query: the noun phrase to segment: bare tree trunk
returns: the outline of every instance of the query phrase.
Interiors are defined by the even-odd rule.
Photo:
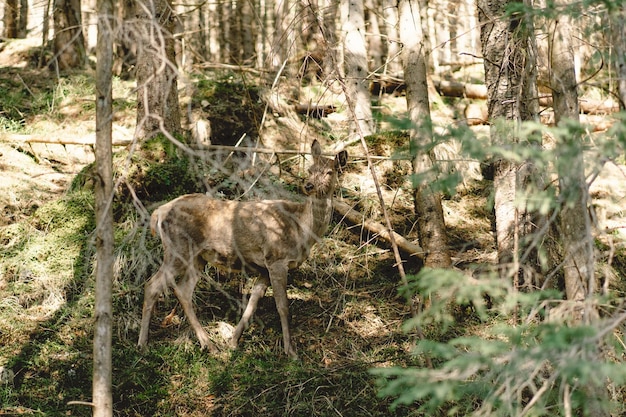
[[[4,32],[3,36],[7,38],[17,38],[17,34],[18,32],[17,27],[19,11],[18,0],[6,0],[4,8],[3,25],[4,23]]]
[[[291,24],[296,20],[295,13],[295,5],[283,0],[277,0],[274,4],[275,10],[274,14],[275,22],[275,30],[273,34],[271,55],[272,57],[272,68],[277,71],[283,68],[284,63],[288,62],[294,53],[295,43],[295,32]],[[290,66],[286,66],[284,70],[284,74],[291,74],[295,71]]]
[[[208,34],[208,42],[206,60],[210,62],[221,62],[222,50],[221,40],[222,41],[219,10],[221,10],[221,6],[218,1],[214,2],[209,2],[206,6],[207,10],[205,15]]]
[[[28,19],[29,7],[27,0],[6,0],[4,8],[3,25],[4,23],[4,32],[3,36],[7,38],[25,38],[26,36]]]
[[[341,0],[341,14],[344,24],[343,29],[345,33],[344,42],[344,60],[346,92],[352,118],[356,124],[350,129],[349,138],[352,139],[357,137],[371,135],[374,131],[374,124],[371,107],[371,98],[367,78],[369,74],[368,69],[366,44],[365,39],[364,10],[362,0]]]
[[[334,0],[321,0],[323,9],[321,15],[320,24],[323,29],[322,34],[325,44],[325,54],[323,62],[323,71],[325,75],[325,80],[330,83],[335,81],[343,75],[335,73],[342,68],[343,59],[343,55],[338,45],[337,28],[337,2]]]
[[[168,0],[152,0],[145,3],[138,1],[136,12],[138,20],[137,37],[138,52],[137,67],[137,92],[138,96],[136,137],[145,139],[153,136],[164,130],[172,134],[179,133],[181,129],[181,120],[177,87],[177,73],[175,51],[175,42],[173,36],[175,21],[172,8]]]
[[[563,264],[567,300],[582,301],[595,292],[593,243],[591,232],[591,224],[588,211],[589,195],[585,179],[582,137],[571,130],[563,139],[562,147],[566,147],[567,151],[558,161],[559,186],[562,201],[561,216],[561,237],[564,250],[564,259]],[[568,121],[579,122],[579,112],[576,76],[574,66],[574,54],[571,42],[571,20],[566,13],[556,19],[554,28],[549,32],[551,37],[550,41],[551,85],[556,125],[566,125]]]
[[[611,17],[611,31],[613,39],[613,43],[615,52],[614,54],[616,73],[618,81],[618,96],[620,100],[620,110],[626,110],[626,6],[623,4],[619,4],[616,11],[614,11]]]
[[[252,0],[244,0],[240,11],[241,15],[240,19],[242,42],[243,42],[242,49],[242,63],[245,65],[250,65],[254,63],[256,52],[255,32],[256,33],[255,21],[253,13],[254,10]]]
[[[384,52],[381,33],[379,25],[379,11],[381,8],[377,5],[378,0],[365,0],[365,4],[366,8],[365,13],[366,20],[368,24],[368,54],[370,61],[370,67],[372,71],[378,73],[382,72],[383,66],[383,56]]]
[[[113,257],[114,239],[112,210],[113,192],[112,163],[112,60],[113,38],[113,7],[112,0],[98,0],[98,27],[96,85],[96,144],[95,151],[96,169],[95,194],[96,216],[96,247],[97,253],[95,301],[94,316],[95,320],[93,344],[93,417],[111,417],[113,413],[112,388],[112,287],[114,255]]]
[[[481,29],[482,52],[484,57],[485,77],[488,93],[488,112],[491,125],[491,141],[496,145],[505,147],[518,140],[519,121],[536,120],[538,109],[536,86],[536,50],[532,30],[532,20],[521,15],[516,15],[509,17],[505,14],[506,7],[515,0],[503,2],[496,0],[479,0],[478,5],[478,12]],[[518,164],[499,156],[492,164],[494,185],[494,205],[498,259],[501,270],[516,282],[520,271],[525,271],[529,264],[531,270],[535,270],[534,257],[527,255],[531,249],[523,246],[530,241],[525,238],[533,232],[532,213],[527,213],[524,205],[516,205],[516,197],[525,198],[524,192],[529,193],[533,188],[533,184],[540,182],[540,177],[535,171],[532,161],[527,161],[523,164]],[[521,265],[520,254],[526,254],[524,261],[528,265]],[[530,138],[523,138],[529,146],[535,146]]]
[[[384,10],[385,31],[387,39],[387,56],[383,73],[397,76],[401,74],[402,69],[400,55],[400,40],[397,25],[398,19],[396,3],[392,0],[383,0]]]
[[[219,43],[219,62],[224,62],[229,63],[231,54],[230,49],[229,41],[230,13],[230,1],[226,0],[216,0],[216,11],[219,33],[216,35]],[[211,1],[210,4],[214,4]]]
[[[242,47],[243,42],[241,28],[241,22],[243,1],[238,1],[234,2],[228,2],[230,11],[229,18],[229,36],[230,58],[229,62],[236,65],[240,65],[242,60]]]
[[[82,28],[81,5],[80,0],[55,0],[53,10],[54,32],[54,48],[56,61],[60,70],[83,68],[86,58],[84,39]]]
[[[426,253],[424,264],[429,267],[436,268],[447,268],[451,266],[451,260],[448,251],[447,239],[440,194],[432,190],[429,185],[436,177],[433,167],[434,155],[432,151],[419,151],[432,148],[433,134],[431,124],[425,57],[421,22],[417,1],[413,0],[400,0],[399,5],[399,25],[401,41],[403,45],[402,52],[405,82],[407,87],[407,104],[412,127],[410,134],[413,149],[418,149],[413,161],[413,173],[422,176],[423,180],[416,184],[414,198],[420,244]]]
[[[133,21],[135,13],[134,0],[120,0],[115,11],[117,17],[116,22],[117,28],[115,30],[121,34],[119,42],[114,43],[114,54],[113,73],[121,78],[126,79],[134,77],[137,57],[137,49],[135,41],[130,34],[133,29],[129,22]]]
[[[20,9],[17,26],[17,38],[26,38],[27,34],[28,23],[29,9],[29,5],[28,0],[20,0]]]

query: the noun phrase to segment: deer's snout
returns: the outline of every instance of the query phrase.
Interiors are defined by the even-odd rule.
[[[304,185],[304,189],[307,194],[311,193],[315,187],[313,183],[309,182],[308,182]]]

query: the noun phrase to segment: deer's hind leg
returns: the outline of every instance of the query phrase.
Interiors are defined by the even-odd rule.
[[[252,289],[250,297],[240,320],[232,336],[231,343],[231,348],[236,348],[243,332],[249,325],[250,321],[256,310],[260,299],[264,296],[269,285],[269,279],[267,275],[263,275],[257,279]]]
[[[174,265],[167,261],[167,256],[159,269],[146,283],[144,287],[144,297],[140,332],[138,340],[138,347],[143,349],[146,345],[148,340],[149,329],[152,312],[157,299],[174,281],[175,271]]]
[[[193,293],[204,269],[206,263],[198,257],[194,262],[190,262],[186,267],[185,274],[181,277],[180,281],[173,286],[174,292],[189,322],[197,337],[202,348],[208,348],[210,352],[215,353],[219,350],[211,340],[207,332],[205,331],[197,317],[193,304]]]

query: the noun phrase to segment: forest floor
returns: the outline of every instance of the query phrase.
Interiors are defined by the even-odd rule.
[[[279,323],[269,296],[261,304],[255,323],[244,335],[245,342],[237,353],[225,352],[213,357],[199,350],[171,296],[158,306],[162,325],[151,329],[151,349],[144,355],[135,350],[143,282],[159,263],[159,253],[146,236],[145,220],[140,212],[129,227],[125,218],[116,242],[125,249],[116,262],[114,367],[116,415],[216,415],[352,415],[356,416],[419,415],[413,408],[401,406],[390,412],[391,400],[376,396],[376,380],[368,371],[377,366],[420,364],[410,353],[415,339],[401,329],[409,314],[405,299],[397,293],[400,279],[389,245],[357,225],[349,224],[336,215],[327,239],[315,247],[310,260],[290,276],[294,336],[302,361],[296,365],[281,357]],[[95,159],[91,145],[63,145],[28,142],[33,137],[91,140],[95,139],[95,112],[91,69],[57,78],[50,72],[29,67],[38,45],[19,41],[0,43],[0,249],[3,260],[0,266],[0,340],[0,367],[12,369],[12,382],[0,388],[0,413],[27,415],[90,415],[88,408],[68,404],[73,400],[90,401],[92,273],[86,264],[93,260],[90,224],[76,225],[64,215],[81,215],[93,202],[78,191],[79,201],[73,201],[72,185],[79,173]],[[468,177],[443,204],[455,266],[494,264],[495,255],[489,208],[490,183],[479,177],[474,166],[466,168]],[[590,188],[599,223],[595,230],[597,240],[611,245],[615,253],[623,253],[626,240],[626,166],[608,161]],[[395,230],[415,243],[417,236],[405,166],[399,162],[377,164]],[[202,318],[216,335],[224,322],[235,323],[241,285],[218,275],[221,291],[200,284],[196,299]],[[370,219],[382,222],[372,178],[362,161],[355,157],[341,184],[344,196]],[[117,79],[113,82],[116,101],[115,139],[132,139],[135,120],[133,84]],[[379,102],[382,113],[402,114],[405,97],[388,96]],[[268,136],[288,139],[294,132],[278,119],[270,120]],[[438,124],[454,124],[459,102],[434,114]],[[461,318],[458,332],[479,331],[480,323],[471,313]],[[345,123],[345,114],[338,113],[324,123],[327,130],[340,129]],[[415,274],[421,266],[417,259],[405,257],[407,274]],[[59,218],[76,229],[58,239]],[[626,265],[617,265],[610,276],[621,282]],[[68,259],[49,260],[58,251],[67,252]],[[353,156],[364,155],[358,146],[350,147]],[[374,152],[391,153],[388,146],[375,147]],[[138,240],[142,246],[136,255],[132,247]],[[275,139],[272,146],[288,146]],[[215,300],[228,293],[227,300]],[[13,124],[19,118],[26,123]]]

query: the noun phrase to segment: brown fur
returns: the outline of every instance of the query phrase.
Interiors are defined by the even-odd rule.
[[[146,284],[138,346],[143,347],[147,343],[150,319],[156,299],[167,287],[172,288],[202,346],[214,351],[215,347],[198,320],[192,302],[193,291],[207,262],[225,271],[246,271],[260,274],[241,319],[234,332],[231,343],[235,348],[243,331],[247,327],[260,299],[270,284],[273,288],[273,292],[281,322],[285,352],[295,359],[297,355],[291,340],[288,321],[287,271],[298,267],[308,256],[311,248],[327,230],[332,210],[332,195],[336,186],[338,169],[345,164],[346,152],[342,152],[334,159],[322,157],[320,144],[315,140],[312,146],[313,164],[309,170],[310,176],[304,188],[309,197],[302,203],[280,200],[269,200],[244,202],[216,200],[202,194],[184,195],[167,203],[155,210],[151,217],[151,230],[161,238],[164,250],[164,258],[161,267]]]

